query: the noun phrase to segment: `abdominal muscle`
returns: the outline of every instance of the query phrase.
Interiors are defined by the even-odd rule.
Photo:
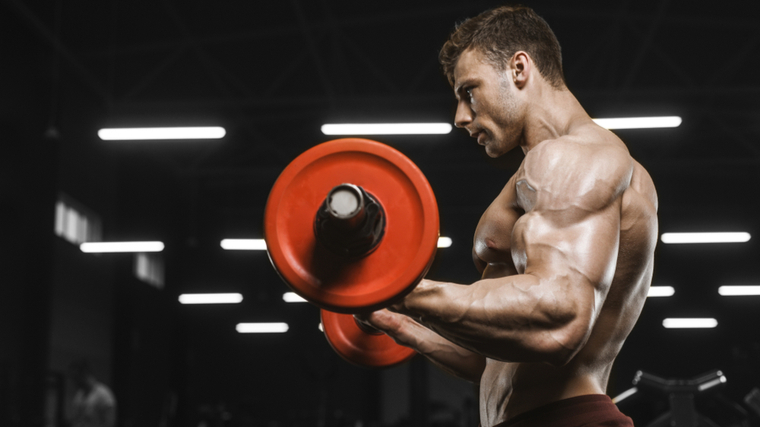
[[[487,359],[486,367],[481,378],[480,387],[480,419],[483,427],[492,426],[525,412],[556,401],[582,395],[606,393],[603,386],[607,382],[608,368],[600,371],[583,369],[572,362],[562,367],[556,367],[543,363],[513,363]]]

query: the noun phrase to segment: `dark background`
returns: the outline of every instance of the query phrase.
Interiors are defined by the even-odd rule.
[[[226,252],[218,246],[222,238],[261,238],[263,209],[269,191],[281,170],[302,151],[331,138],[320,133],[321,123],[376,121],[453,121],[454,99],[437,63],[437,51],[457,22],[501,3],[489,1],[163,1],[109,1],[95,2],[3,0],[0,4],[0,274],[0,426],[40,425],[59,416],[70,388],[63,376],[71,359],[87,356],[97,376],[112,387],[119,402],[119,424],[125,426],[197,426],[199,406],[224,403],[230,415],[229,425],[283,426],[300,425],[478,425],[473,387],[438,372],[421,359],[383,372],[354,367],[337,358],[317,329],[318,310],[308,305],[283,303],[285,288],[263,252]],[[755,2],[622,1],[618,2],[527,1],[552,27],[562,45],[567,84],[592,117],[680,115],[684,124],[674,129],[616,131],[651,174],[660,194],[660,231],[758,231],[757,213],[760,177],[760,83],[760,19]],[[738,401],[760,382],[759,297],[720,297],[716,289],[723,284],[758,284],[760,248],[755,237],[746,244],[657,246],[654,285],[674,286],[674,297],[650,299],[616,363],[608,392],[612,397],[628,389],[637,369],[672,378],[689,378],[714,369],[722,369],[729,380],[712,399],[700,400],[701,407],[729,420],[724,399]],[[478,278],[470,259],[470,240],[479,216],[512,174],[523,156],[516,152],[493,161],[461,130],[446,135],[376,137],[410,157],[428,177],[439,203],[442,235],[453,238],[453,247],[439,250],[428,278],[468,283]],[[61,192],[101,217],[104,240],[163,240],[166,287],[154,288],[132,276],[132,255],[88,255],[53,233],[55,201]],[[96,137],[102,126],[221,125],[228,135],[216,141],[108,142]],[[665,398],[640,393],[620,405],[640,426],[667,407]],[[180,306],[176,296],[189,292],[241,292],[245,301],[233,306]],[[284,335],[245,335],[234,332],[240,321],[287,321],[292,328]],[[720,324],[715,329],[667,330],[661,324],[664,317],[715,317]]]

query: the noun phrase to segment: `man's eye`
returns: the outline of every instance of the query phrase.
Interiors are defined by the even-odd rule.
[[[466,94],[469,99],[472,100],[472,88],[466,88],[465,91]]]

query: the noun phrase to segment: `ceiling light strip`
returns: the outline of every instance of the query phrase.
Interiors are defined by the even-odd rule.
[[[760,286],[719,286],[718,293],[722,296],[756,296],[760,295]]]
[[[183,139],[219,139],[224,137],[227,131],[222,127],[153,127],[151,128],[106,128],[98,130],[98,136],[103,140],[160,140]]]
[[[743,243],[751,240],[751,235],[747,232],[688,232],[686,233],[663,233],[661,236],[661,241],[666,244],[690,244],[713,243]]]
[[[400,135],[423,134],[447,134],[451,132],[452,128],[451,124],[447,123],[369,123],[362,124],[360,123],[353,124],[324,124],[321,128],[323,134],[328,135]]]
[[[668,297],[673,296],[675,292],[673,286],[650,286],[647,297]]]
[[[266,250],[267,248],[266,243],[264,239],[223,239],[220,243],[221,247],[226,250]]]
[[[242,302],[243,298],[240,293],[199,293],[195,294],[181,294],[178,299],[181,304],[234,304]]]
[[[670,329],[701,328],[715,328],[718,323],[716,319],[712,318],[667,318],[663,320],[663,327]]]
[[[682,119],[678,116],[657,116],[655,117],[639,117],[617,118],[607,118],[593,119],[598,125],[607,129],[636,129],[659,128],[672,128],[680,126]]]
[[[164,248],[163,242],[157,241],[127,241],[123,242],[87,242],[80,244],[80,250],[85,253],[136,253],[161,252]]]
[[[238,323],[236,326],[236,331],[239,333],[284,333],[288,331],[289,327],[287,323],[281,322],[264,322],[260,323]]]
[[[293,292],[287,292],[283,294],[283,300],[288,303],[300,303],[307,302],[306,300],[297,294]]]
[[[442,236],[438,238],[437,247],[440,248],[447,248],[451,246],[453,242],[451,238]]]

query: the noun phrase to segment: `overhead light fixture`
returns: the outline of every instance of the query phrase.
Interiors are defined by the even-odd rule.
[[[261,323],[238,323],[236,326],[236,331],[240,333],[284,333],[288,331],[289,327],[287,323],[281,322],[272,322],[268,323],[265,322]]]
[[[667,318],[663,320],[663,326],[670,329],[691,328],[715,328],[718,323],[716,319],[712,318]]]
[[[452,128],[451,124],[447,123],[386,123],[360,124],[326,124],[321,127],[323,134],[328,135],[400,135],[423,134],[447,134],[451,132]]]
[[[672,128],[677,127],[683,122],[680,116],[660,116],[658,117],[640,117],[618,118],[607,118],[593,119],[596,124],[607,129],[634,129],[657,128]]]
[[[159,241],[128,241],[124,242],[87,242],[80,244],[80,251],[87,253],[136,253],[161,252],[164,248],[164,244]]]
[[[98,136],[103,140],[158,140],[181,139],[219,139],[225,136],[226,132],[223,127],[153,127],[151,128],[106,128],[98,130]]]
[[[297,294],[293,292],[287,292],[283,294],[283,299],[285,302],[292,303],[298,303],[307,302],[306,300]]]
[[[674,288],[671,286],[650,286],[647,297],[669,297],[674,295]]]
[[[267,248],[266,243],[264,239],[223,239],[220,243],[221,247],[226,250],[266,250]]]
[[[661,237],[661,241],[666,244],[687,244],[710,243],[741,243],[749,241],[752,236],[746,232],[689,232],[687,233],[663,233]]]
[[[719,294],[723,296],[756,296],[760,295],[760,286],[720,286],[718,290]]]
[[[181,304],[234,304],[242,302],[243,298],[240,293],[199,293],[195,294],[181,294],[178,299]]]
[[[438,240],[437,247],[440,248],[447,248],[451,246],[452,244],[452,239],[448,237],[439,237]]]

